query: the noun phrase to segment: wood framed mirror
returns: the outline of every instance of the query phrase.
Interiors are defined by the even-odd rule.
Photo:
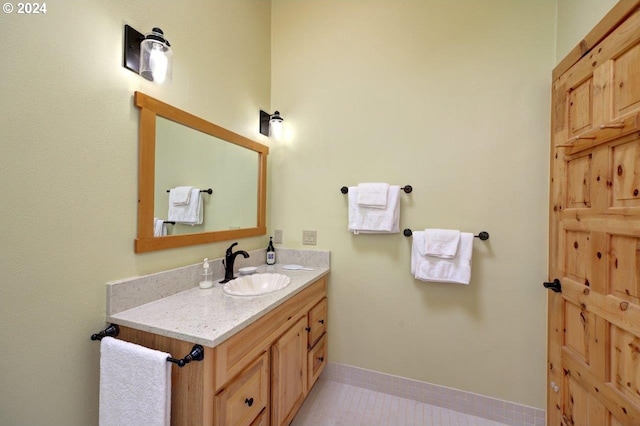
[[[140,92],[134,92],[134,103],[140,109],[139,124],[139,182],[137,236],[133,251],[139,253],[235,239],[266,234],[266,175],[268,147]],[[204,192],[202,201],[204,213],[202,224],[192,225],[178,223],[166,225],[169,235],[154,236],[154,222],[156,217],[169,221],[167,216],[169,190],[178,186],[192,186],[204,190],[212,189],[211,194]]]

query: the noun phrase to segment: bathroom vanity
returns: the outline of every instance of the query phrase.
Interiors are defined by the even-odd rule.
[[[172,388],[171,425],[288,425],[291,421],[326,364],[327,294],[328,267],[314,267],[312,271],[288,271],[277,265],[268,271],[280,273],[291,277],[291,283],[285,288],[274,293],[250,297],[231,296],[223,293],[221,284],[205,290],[194,288],[110,315],[106,320],[119,325],[121,331],[117,338],[169,353],[174,357],[182,357],[190,352],[195,343],[204,346],[204,359],[182,367],[172,366]],[[267,265],[258,267],[258,272],[267,272]]]

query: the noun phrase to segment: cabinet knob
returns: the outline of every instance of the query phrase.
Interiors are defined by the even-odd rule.
[[[320,357],[317,359],[321,362],[325,361],[324,360],[324,357]]]
[[[322,319],[318,321],[320,324],[324,324],[324,319]]]
[[[254,400],[253,398],[247,398],[246,400],[245,398],[245,402],[250,408],[253,404]]]
[[[308,332],[312,331],[311,330],[311,327],[307,327],[304,329]]]

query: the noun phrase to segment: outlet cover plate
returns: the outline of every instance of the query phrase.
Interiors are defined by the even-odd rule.
[[[274,231],[274,235],[273,242],[276,244],[282,244],[283,238],[283,231],[278,229],[277,229],[275,230]]]

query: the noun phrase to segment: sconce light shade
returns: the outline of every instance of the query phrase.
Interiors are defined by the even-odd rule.
[[[279,111],[275,111],[273,115],[271,116],[270,121],[271,136],[272,136],[276,139],[280,139],[282,134],[283,126],[283,119],[280,115]]]
[[[172,79],[172,52],[169,41],[164,38],[163,31],[159,28],[155,28],[144,37],[141,33],[126,24],[125,27],[124,66],[134,72],[138,73],[148,80],[153,81],[159,84],[166,83],[170,83]]]
[[[282,134],[283,124],[283,119],[280,115],[279,111],[275,111],[272,115],[265,112],[266,111],[260,110],[260,133],[266,136],[270,136],[276,139],[280,138]]]

